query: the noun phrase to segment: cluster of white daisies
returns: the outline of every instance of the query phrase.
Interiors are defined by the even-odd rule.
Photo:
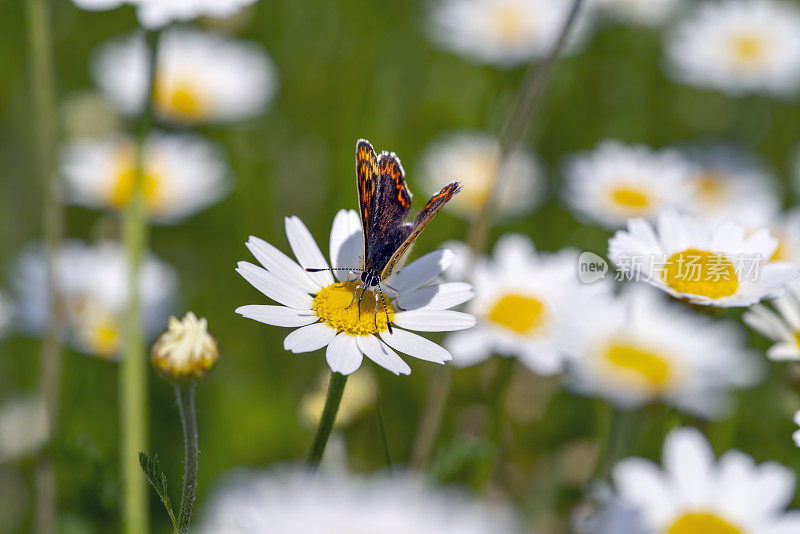
[[[800,7],[788,0],[717,0],[705,2],[692,2],[684,0],[585,0],[567,44],[566,53],[575,53],[584,48],[593,28],[614,20],[656,28],[665,26],[664,47],[667,73],[678,82],[725,92],[734,95],[758,93],[784,97],[794,95],[800,90]],[[432,41],[471,60],[504,68],[512,68],[544,56],[553,45],[572,7],[573,0],[436,0],[430,10],[430,35]]]

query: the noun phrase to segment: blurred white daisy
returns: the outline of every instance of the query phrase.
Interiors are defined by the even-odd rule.
[[[218,147],[193,134],[169,134],[156,132],[151,134],[145,142],[143,188],[147,210],[154,221],[164,223],[178,222],[217,202],[229,189],[228,170]],[[69,143],[62,152],[61,173],[66,181],[68,201],[93,208],[123,209],[132,198],[135,175],[136,146],[133,139],[121,135],[101,140],[79,140]]]
[[[350,376],[340,402],[339,408],[336,414],[335,424],[338,428],[347,425],[375,404],[378,392],[377,383],[374,377],[367,368],[361,368]],[[300,405],[300,415],[303,422],[311,429],[318,427],[325,403],[327,390],[330,378],[327,374],[322,374],[314,391],[303,396]]]
[[[715,146],[710,148],[694,148],[687,150],[687,157],[695,164],[690,179],[693,191],[688,203],[684,208],[702,220],[713,223],[717,223],[727,220],[733,220],[750,228],[764,227],[770,223],[779,211],[781,203],[776,190],[775,179],[733,147],[723,146]]]
[[[59,285],[66,305],[69,340],[79,351],[106,358],[118,357],[122,341],[124,316],[127,298],[127,263],[124,250],[118,243],[105,241],[92,245],[68,240],[57,257]],[[12,282],[14,289],[17,314],[23,331],[36,334],[42,331],[47,320],[48,298],[46,287],[46,265],[43,247],[38,244],[26,248],[16,261]],[[177,287],[177,276],[170,266],[152,256],[148,256],[143,263],[140,276],[142,315],[148,337],[154,337],[167,321],[170,303]]]
[[[154,96],[154,109],[162,119],[182,124],[211,123],[244,120],[262,113],[273,98],[277,88],[277,76],[272,62],[261,45],[184,27],[167,29],[161,37],[158,47],[157,67]],[[141,111],[145,94],[148,65],[148,54],[142,34],[136,34],[113,41],[102,46],[91,65],[94,79],[107,98],[124,113],[134,116]]]
[[[614,467],[612,476],[619,498],[640,510],[647,534],[788,534],[800,531],[800,511],[785,509],[791,503],[797,481],[792,470],[775,462],[757,464],[752,457],[737,450],[728,450],[717,460],[708,440],[696,428],[678,427],[667,433],[662,454],[662,468],[650,460],[642,458],[628,458],[621,461]]]
[[[569,321],[574,310],[606,288],[601,284],[586,285],[579,283],[577,276],[578,256],[576,251],[569,249],[554,253],[537,253],[531,240],[525,236],[512,234],[502,237],[497,243],[491,258],[483,258],[476,263],[473,278],[475,296],[467,306],[467,311],[478,318],[478,326],[468,331],[451,334],[445,338],[444,345],[454,356],[453,364],[457,366],[470,366],[484,361],[496,354],[507,357],[516,357],[521,363],[534,372],[545,375],[552,375],[562,370],[565,358],[557,345],[557,334],[562,321]],[[453,245],[461,261],[468,262],[467,245]]]
[[[262,472],[241,470],[227,476],[210,496],[204,513],[200,515],[198,532],[212,534],[352,534],[356,533],[453,534],[521,534],[522,530],[507,508],[474,499],[461,492],[431,488],[421,479],[402,473],[393,476],[377,475],[367,478],[341,473],[320,472],[313,475],[303,470],[283,468]]]
[[[37,396],[30,395],[8,399],[0,407],[0,464],[17,459],[36,452],[48,441],[48,423],[45,409],[43,404]]]
[[[701,305],[721,307],[749,306],[763,299],[775,298],[783,293],[786,284],[800,275],[800,266],[792,263],[770,261],[779,243],[765,228],[749,233],[743,225],[730,221],[714,225],[707,224],[694,217],[668,210],[660,213],[655,228],[648,221],[638,218],[629,220],[627,230],[620,230],[609,240],[609,256],[623,277],[647,282],[677,298]]]
[[[770,302],[772,308],[760,303],[752,306],[743,314],[742,319],[749,326],[774,342],[767,352],[769,359],[780,361],[791,360],[800,361],[800,284],[793,282],[787,284],[785,293]]]
[[[670,302],[656,290],[642,285],[631,285],[617,299],[606,298],[575,310],[568,325],[562,332],[561,346],[571,356],[569,368],[570,385],[581,393],[601,396],[623,408],[632,408],[658,400],[698,416],[717,417],[725,412],[728,390],[755,384],[762,376],[759,358],[745,349],[744,337],[736,326],[701,316]]]
[[[579,215],[612,229],[622,227],[630,217],[653,219],[662,208],[684,205],[692,192],[689,178],[693,168],[680,153],[674,150],[654,150],[644,145],[626,145],[613,139],[602,142],[593,150],[568,157],[565,167],[566,189],[564,194],[567,202]]]
[[[670,75],[681,82],[716,89],[730,94],[763,93],[782,95],[793,95],[800,86],[800,9],[795,3],[776,0],[719,0],[697,4],[668,36],[666,47]]]
[[[462,217],[469,218],[479,213],[491,192],[499,164],[500,144],[496,138],[481,132],[460,132],[445,135],[433,141],[424,152],[419,175],[425,190],[433,194],[454,177],[461,182],[463,189],[444,209]],[[505,189],[498,197],[498,215],[520,215],[532,212],[541,202],[545,187],[542,170],[536,158],[527,151],[518,151],[508,159],[502,170]]]
[[[685,0],[593,0],[600,11],[615,19],[625,22],[653,27],[657,26],[668,20]]]
[[[800,430],[798,430],[794,432],[792,436],[795,443],[799,448],[800,446]],[[793,420],[796,425],[800,426],[800,411],[797,411],[794,415]]]
[[[354,302],[353,295],[359,279],[356,273],[341,271],[305,272],[305,268],[328,269],[328,263],[308,230],[298,217],[288,217],[285,225],[287,237],[298,264],[269,243],[251,236],[246,245],[263,267],[239,261],[237,272],[262,293],[281,305],[250,305],[237,308],[236,313],[269,325],[297,328],[284,339],[284,348],[294,353],[312,352],[327,346],[326,359],[332,371],[347,375],[360,368],[363,355],[395,374],[409,374],[411,369],[393,349],[423,360],[442,364],[453,358],[446,349],[408,330],[431,332],[461,330],[475,326],[474,316],[448,309],[472,298],[472,289],[468,284],[456,283],[428,284],[453,262],[453,253],[445,249],[432,252],[410,263],[381,283],[386,301],[377,301],[370,290]],[[334,220],[330,238],[330,254],[333,268],[354,268],[360,265],[362,233],[359,215],[354,211],[340,210]],[[389,322],[393,332],[389,334]]]
[[[782,261],[796,263],[800,263],[800,208],[794,208],[786,212],[775,215],[769,224],[770,233],[778,239],[778,246],[773,254],[771,261]]]
[[[565,23],[573,2],[569,0],[437,0],[431,8],[429,33],[431,40],[447,50],[455,52],[477,62],[492,64],[501,68],[511,68],[546,55],[554,44]],[[590,15],[585,5],[571,31],[566,52],[574,52],[585,39],[590,19]]]
[[[141,25],[146,28],[151,29],[159,28],[177,21],[185,21],[204,16],[215,18],[226,18],[232,16],[243,7],[253,4],[258,0],[73,0],[74,4],[83,9],[94,11],[102,11],[116,8],[125,4],[130,4],[137,7],[137,16]]]

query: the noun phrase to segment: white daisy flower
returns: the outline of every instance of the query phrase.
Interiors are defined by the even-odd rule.
[[[137,7],[137,16],[141,25],[146,28],[151,29],[160,28],[177,21],[185,21],[204,16],[215,18],[227,18],[232,16],[243,7],[253,4],[258,0],[73,0],[74,4],[80,8],[92,11],[103,11],[116,8],[125,4],[130,4]]]
[[[476,263],[473,278],[475,297],[467,306],[467,311],[478,318],[478,326],[468,331],[448,335],[443,343],[455,356],[453,364],[462,367],[484,362],[494,354],[515,358],[532,371],[544,375],[552,375],[562,370],[564,357],[557,344],[557,335],[562,321],[569,321],[572,312],[606,288],[603,284],[584,285],[579,283],[577,276],[578,253],[570,248],[556,253],[537,253],[531,240],[523,235],[503,236],[497,243],[491,258],[483,258]],[[452,245],[463,263],[469,262],[466,245]]]
[[[143,192],[147,209],[153,221],[163,223],[178,222],[217,202],[230,188],[227,166],[218,147],[193,134],[170,134],[155,132],[148,137],[144,147],[144,171]],[[78,140],[70,143],[63,149],[60,169],[67,185],[67,199],[72,203],[89,207],[122,210],[132,198],[135,177],[136,147],[133,139],[121,135],[101,140]]]
[[[765,228],[749,233],[743,225],[730,221],[711,226],[689,215],[682,215],[672,209],[660,213],[655,227],[641,218],[630,219],[627,230],[619,230],[609,242],[609,257],[623,276],[632,279],[645,281],[677,298],[701,305],[721,307],[749,306],[763,299],[775,298],[784,292],[783,286],[800,275],[800,266],[792,263],[769,261],[778,246],[778,241]]]
[[[770,260],[775,261],[780,261],[796,263],[800,263],[800,208],[794,208],[786,212],[778,214],[772,218],[769,224],[769,228],[772,235],[778,239],[778,245]]]
[[[347,375],[360,368],[363,355],[395,374],[409,374],[411,369],[393,350],[424,360],[442,364],[453,358],[446,349],[408,330],[431,332],[462,330],[476,325],[474,316],[448,309],[472,298],[472,287],[463,283],[428,284],[451,264],[454,253],[440,249],[416,260],[380,283],[386,299],[378,303],[371,291],[365,291],[352,307],[355,287],[360,281],[355,273],[340,271],[305,272],[307,268],[326,269],[328,264],[309,231],[298,217],[286,218],[286,233],[297,263],[263,240],[251,236],[246,245],[263,267],[240,261],[236,271],[257,289],[280,305],[247,305],[235,310],[243,316],[270,325],[297,328],[284,339],[284,348],[294,353],[312,352],[327,346],[326,359],[332,371]],[[354,211],[341,210],[334,219],[330,240],[330,253],[333,268],[341,269],[359,267],[362,242],[362,233],[359,215]]]
[[[463,493],[445,489],[435,489],[426,485],[423,480],[408,474],[380,475],[365,478],[343,473],[319,472],[313,475],[304,470],[283,468],[262,472],[241,470],[227,476],[209,497],[205,512],[200,516],[198,533],[221,534],[344,534],[363,533],[436,534],[521,534],[522,530],[507,508],[476,500]]]
[[[15,460],[38,451],[47,442],[49,431],[46,411],[43,404],[37,396],[30,395],[7,400],[0,407],[0,464]]]
[[[278,88],[275,69],[265,50],[258,43],[241,41],[199,30],[181,27],[166,30],[159,41],[154,98],[155,111],[163,119],[182,124],[211,123],[244,120],[263,113]],[[94,79],[107,98],[128,115],[135,116],[141,111],[145,94],[148,65],[148,54],[142,34],[136,34],[113,41],[102,46],[91,65]]]
[[[799,448],[800,446],[800,430],[798,430],[794,432],[792,436],[795,443]],[[796,425],[800,426],[800,411],[797,411],[794,415],[793,420]]]
[[[718,223],[728,219],[737,221],[749,228],[756,228],[766,226],[779,212],[781,203],[777,193],[774,178],[731,146],[718,146],[709,148],[694,148],[687,151],[688,158],[695,164],[690,179],[693,191],[688,203],[684,208],[702,220],[712,223]]]
[[[481,132],[458,132],[444,135],[431,143],[422,156],[420,175],[425,190],[434,195],[451,179],[445,177],[458,177],[463,190],[449,202],[444,209],[464,218],[473,217],[479,212],[490,194],[498,169],[500,154],[500,143],[496,138]],[[542,200],[545,187],[542,169],[536,158],[527,151],[518,151],[507,160],[502,171],[506,187],[498,199],[498,215],[521,215],[529,213],[535,209]]]
[[[674,78],[684,83],[711,88],[735,95],[749,93],[765,93],[779,95],[793,95],[800,86],[800,10],[795,3],[776,0],[719,0],[698,3],[667,38],[666,53],[671,73]]]
[[[455,52],[477,62],[492,64],[501,68],[512,68],[536,58],[545,56],[554,44],[565,23],[573,2],[569,0],[439,0],[433,5],[430,15],[430,39],[445,49]],[[583,12],[578,14],[578,19],[572,29],[566,53],[574,52],[585,39],[590,16],[584,6]]]
[[[688,180],[693,168],[676,150],[654,150],[644,145],[626,145],[614,140],[607,140],[600,143],[594,150],[572,156],[566,161],[565,170],[566,188],[565,195],[567,203],[580,215],[611,229],[622,227],[630,217],[653,219],[659,211],[667,207],[681,206],[686,203],[692,191]]]
[[[593,0],[601,12],[621,21],[652,27],[658,26],[670,18],[685,0]]]
[[[619,498],[635,506],[641,513],[647,534],[788,534],[800,531],[800,511],[786,510],[795,492],[796,479],[792,470],[775,462],[756,464],[752,457],[737,450],[728,450],[717,460],[708,441],[698,429],[679,427],[668,432],[663,449],[662,468],[650,460],[642,458],[625,458],[614,467],[612,476]]]
[[[127,299],[127,262],[124,250],[118,243],[106,241],[91,245],[75,241],[65,242],[57,259],[59,284],[67,310],[68,336],[75,348],[85,353],[108,358],[116,358],[122,345],[123,325]],[[17,313],[23,332],[38,333],[44,329],[47,320],[48,298],[46,287],[46,264],[43,246],[37,244],[26,249],[17,260],[12,281],[14,288]],[[159,333],[168,316],[168,308],[177,287],[177,276],[170,266],[149,255],[142,265],[140,279],[142,314],[146,331],[151,338]]]
[[[736,326],[701,316],[670,302],[655,290],[640,285],[627,287],[620,297],[602,299],[574,311],[569,324],[562,331],[561,345],[570,356],[570,385],[583,394],[603,396],[621,408],[632,408],[658,400],[703,417],[717,417],[725,412],[728,390],[755,384],[761,377],[760,360],[745,349],[743,334]]]
[[[771,308],[763,304],[755,304],[743,314],[742,319],[749,326],[766,337],[775,342],[767,352],[768,358],[777,361],[800,361],[800,285],[797,281],[787,284],[785,293],[771,301]]]

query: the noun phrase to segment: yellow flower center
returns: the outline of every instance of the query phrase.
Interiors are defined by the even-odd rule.
[[[352,335],[365,335],[376,334],[388,329],[387,318],[391,321],[395,313],[391,304],[386,301],[387,309],[383,309],[385,299],[379,299],[376,312],[376,300],[372,291],[368,290],[362,294],[363,287],[359,289],[353,300],[354,291],[358,282],[352,281],[345,283],[335,283],[321,289],[313,299],[312,309],[320,319],[324,323],[340,332]]]
[[[101,319],[95,319],[89,324],[79,328],[78,335],[93,354],[106,358],[110,358],[118,353],[122,337],[120,325],[112,318],[109,317]]]
[[[607,348],[604,355],[606,362],[614,375],[627,381],[633,381],[638,384],[642,384],[651,390],[661,391],[670,382],[674,374],[668,359],[663,356],[656,351],[628,342],[623,341],[611,343]]]
[[[716,204],[724,199],[725,183],[724,177],[720,173],[708,171],[702,173],[695,178],[695,188],[698,195],[703,201],[709,204]]]
[[[744,531],[721,518],[715,514],[700,512],[692,512],[682,516],[664,531],[664,534],[744,534]]]
[[[631,187],[617,187],[610,191],[609,195],[612,203],[627,212],[632,213],[646,213],[651,207],[651,200],[648,194],[644,191],[640,189]]]
[[[518,6],[500,4],[494,10],[492,17],[497,35],[501,41],[510,44],[517,44],[523,42],[528,37],[525,23],[524,25],[525,15]]]
[[[508,294],[501,297],[494,305],[488,315],[489,321],[520,334],[531,334],[538,327],[542,325],[546,317],[546,306],[542,301],[530,296],[514,294]]]
[[[767,50],[765,39],[760,35],[749,33],[743,33],[732,38],[731,47],[731,53],[736,64],[741,67],[749,67],[761,64],[765,58]]]
[[[136,175],[135,166],[135,151],[133,145],[127,144],[119,150],[116,159],[116,173],[110,193],[109,202],[114,208],[121,208],[127,205],[133,196]],[[154,209],[159,205],[162,199],[162,182],[160,176],[150,168],[146,161],[142,182],[142,191],[148,209]]]
[[[707,251],[695,249],[686,249],[686,250],[672,254],[662,269],[662,279],[670,287],[677,292],[717,299],[733,295],[738,287],[738,279],[733,263],[723,255]]]
[[[785,236],[781,235],[773,230],[772,232],[774,236],[778,239],[778,245],[775,250],[769,261],[791,261],[792,257],[791,251],[790,247],[786,244],[786,240]]]
[[[197,84],[188,79],[175,80],[165,76],[159,76],[154,92],[154,105],[161,114],[176,120],[201,120],[207,115],[208,107],[202,95],[198,90]]]

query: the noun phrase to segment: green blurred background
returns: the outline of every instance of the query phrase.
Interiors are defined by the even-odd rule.
[[[297,417],[299,403],[327,369],[322,352],[294,357],[281,348],[286,331],[241,318],[232,312],[237,306],[267,301],[233,271],[238,260],[252,260],[243,243],[252,233],[288,252],[282,218],[298,214],[326,251],[330,224],[337,209],[355,208],[354,145],[361,136],[401,156],[414,192],[417,159],[428,142],[442,132],[467,128],[500,133],[525,69],[501,71],[434,50],[425,36],[425,2],[264,0],[238,17],[234,25],[238,36],[263,43],[278,67],[281,88],[271,111],[242,125],[199,128],[200,133],[226,146],[236,187],[226,199],[180,225],[151,228],[151,250],[174,266],[181,278],[176,315],[189,309],[206,318],[221,350],[220,364],[198,389],[200,437],[199,509],[214,479],[225,469],[244,464],[258,466],[305,457],[312,433]],[[663,76],[659,31],[598,23],[586,49],[559,62],[524,143],[542,159],[548,173],[548,201],[529,218],[507,220],[493,229],[492,240],[508,230],[527,233],[541,249],[554,250],[567,245],[604,254],[608,232],[576,222],[558,198],[560,161],[566,153],[589,148],[605,137],[660,146],[703,140],[735,141],[755,150],[780,180],[787,205],[792,204],[792,156],[800,136],[800,110],[796,104],[755,97],[737,99],[673,84]],[[517,366],[508,398],[509,443],[492,493],[507,493],[541,532],[563,532],[568,511],[578,503],[607,424],[608,410],[601,402],[575,396],[561,389],[558,379],[541,379]],[[67,350],[64,361],[60,432],[53,447],[58,470],[63,533],[112,533],[119,529],[118,365]],[[10,0],[2,3],[0,34],[0,252],[6,277],[14,257],[27,243],[42,237],[41,189],[36,167],[24,3]],[[782,379],[784,370],[773,362],[768,382],[739,396],[736,418],[703,425],[718,451],[735,445],[762,461],[770,458],[800,469],[800,454],[790,441],[792,406],[798,402]],[[473,483],[490,452],[485,441],[488,391],[497,361],[457,372],[431,474],[439,481]],[[59,101],[92,86],[86,61],[97,45],[137,26],[131,7],[104,13],[81,12],[67,0],[53,2],[53,24]],[[396,463],[407,461],[433,366],[409,359],[413,374],[399,378],[367,362],[378,381],[391,452]],[[150,372],[151,451],[159,453],[176,500],[183,466],[180,425],[171,387]],[[0,532],[30,531],[33,460],[0,466]],[[39,341],[12,336],[0,341],[0,400],[35,389]],[[374,406],[343,430],[353,470],[379,470],[384,463]],[[659,457],[662,436],[671,425],[693,421],[655,405],[638,414],[641,424],[627,453]],[[71,206],[67,210],[67,235],[90,240],[118,235],[119,222],[114,216]],[[443,240],[464,238],[468,224],[444,213],[421,238],[416,256],[437,247]],[[153,532],[168,532],[168,517],[152,495]],[[767,343],[751,335],[754,346],[763,352]]]

